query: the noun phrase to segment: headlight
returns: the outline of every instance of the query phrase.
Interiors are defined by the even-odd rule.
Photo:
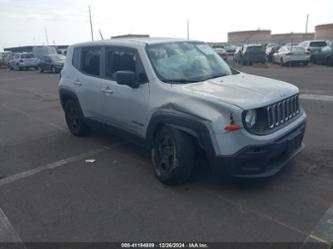
[[[256,122],[256,110],[253,109],[251,110],[246,111],[245,116],[245,124],[247,127],[248,128],[253,128]]]

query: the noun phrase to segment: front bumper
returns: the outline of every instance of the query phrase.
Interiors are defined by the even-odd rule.
[[[221,170],[231,176],[242,178],[249,178],[251,177],[256,178],[269,177],[275,174],[300,152],[304,149],[304,145],[302,142],[305,131],[305,122],[304,122],[285,135],[279,138],[273,142],[268,144],[257,146],[250,146],[246,147],[232,156],[215,157],[212,162],[214,168],[220,171]]]

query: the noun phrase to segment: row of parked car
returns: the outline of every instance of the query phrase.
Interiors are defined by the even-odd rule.
[[[32,53],[23,52],[21,53],[9,54],[5,56],[2,56],[3,65],[7,66],[11,70],[16,70],[18,71],[32,69],[38,70],[42,73],[47,71],[57,73],[61,71],[64,65],[65,60],[65,56],[60,54],[51,54],[43,55],[39,57],[36,56]]]
[[[236,63],[244,65],[250,65],[253,63],[264,63],[268,62],[275,63],[282,65],[291,65],[297,63],[297,64],[308,65],[309,62],[329,65],[333,65],[333,41],[315,40],[310,41],[305,41],[297,44],[293,43],[288,43],[282,46],[277,44],[248,44],[237,47],[232,46],[228,46],[228,52],[226,47],[217,46],[213,47],[220,56],[226,60],[231,57]]]

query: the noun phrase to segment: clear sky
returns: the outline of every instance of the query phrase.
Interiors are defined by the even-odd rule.
[[[186,19],[190,19],[190,38],[206,41],[227,41],[227,31],[262,29],[271,29],[272,33],[305,32],[306,13],[310,14],[308,31],[313,33],[315,24],[333,23],[333,0],[282,0],[278,1],[262,0],[235,0],[231,1],[215,0],[73,0],[0,0],[0,48],[12,46],[46,44],[45,29],[46,27],[50,44],[70,44],[90,40],[90,31],[88,11],[88,5],[91,5],[95,39],[101,39],[98,32],[99,28],[105,37],[130,33],[150,34],[151,36],[170,37],[186,37]]]

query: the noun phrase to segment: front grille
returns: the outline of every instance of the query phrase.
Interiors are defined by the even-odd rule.
[[[299,98],[298,94],[293,96],[266,107],[268,128],[273,129],[283,124],[296,116],[300,113]]]

